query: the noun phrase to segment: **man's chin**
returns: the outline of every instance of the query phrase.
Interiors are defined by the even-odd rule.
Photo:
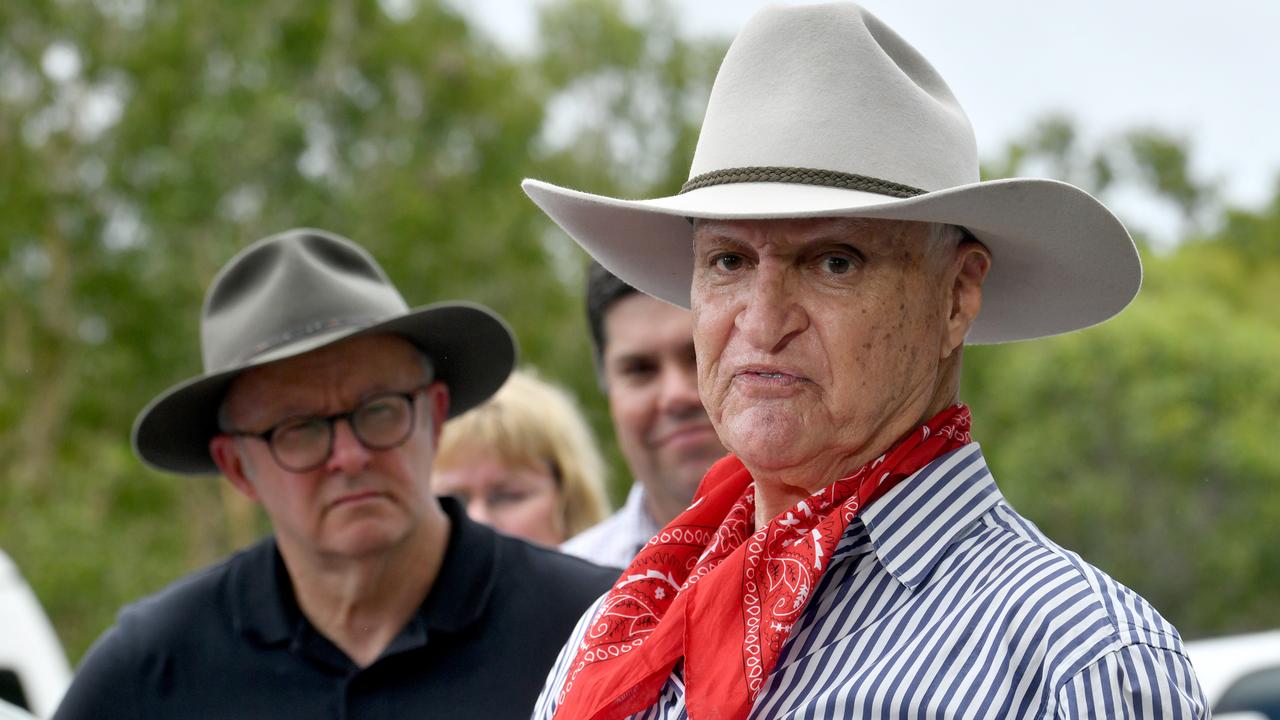
[[[393,523],[384,518],[360,518],[349,521],[332,533],[325,544],[331,555],[352,559],[372,557],[389,552],[404,542],[409,531],[399,523]]]

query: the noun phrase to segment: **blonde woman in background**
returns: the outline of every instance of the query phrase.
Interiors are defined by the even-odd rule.
[[[573,398],[563,389],[538,378],[531,370],[517,370],[491,400],[445,423],[436,464],[436,492],[460,499],[471,518],[507,534],[552,547],[599,521],[608,513],[604,493],[605,466],[592,434]]]

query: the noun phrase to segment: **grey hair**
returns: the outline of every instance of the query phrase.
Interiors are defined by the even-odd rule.
[[[957,245],[969,235],[968,231],[958,225],[934,222],[929,224],[929,236],[928,240],[931,245],[936,244],[941,244],[945,246],[952,246]]]
[[[423,371],[423,382],[429,384],[435,379],[434,363],[431,357],[421,348],[417,345],[412,343],[417,354]]]
[[[929,253],[940,267],[951,260],[953,251],[963,242],[970,239],[974,239],[971,233],[962,226],[951,224],[930,222],[926,245]]]

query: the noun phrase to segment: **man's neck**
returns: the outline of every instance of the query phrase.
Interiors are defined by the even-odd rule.
[[[646,513],[659,530],[667,525],[686,509],[687,503],[682,504],[669,498],[664,497],[658,493],[653,492],[647,484],[644,489],[643,500],[643,506]]]
[[[754,480],[756,499],[755,523],[758,529],[823,487],[851,474],[885,452],[906,433],[958,401],[959,353],[943,364],[940,381],[924,404],[922,411],[887,422],[877,429],[865,446],[846,452],[841,448],[836,448],[793,467],[762,469],[754,467],[744,461]]]
[[[426,523],[403,542],[383,553],[358,558],[320,559],[304,553],[288,552],[283,542],[280,546],[301,612],[320,633],[330,640],[360,667],[366,667],[377,659],[418,610],[432,589],[442,564],[450,532],[450,520],[442,511],[439,522]]]

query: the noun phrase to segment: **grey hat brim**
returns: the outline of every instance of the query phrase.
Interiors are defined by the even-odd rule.
[[[445,382],[450,392],[449,417],[453,417],[483,402],[499,389],[515,366],[517,353],[513,333],[502,319],[483,306],[464,302],[448,302],[419,307],[403,315],[360,327],[348,327],[306,338],[226,370],[189,379],[164,391],[137,415],[131,434],[134,451],[149,467],[182,474],[206,474],[219,472],[209,452],[209,441],[220,432],[216,414],[233,379],[243,371],[363,335],[386,333],[405,337],[433,360],[435,379]]]
[[[639,290],[678,306],[689,307],[693,265],[691,219],[770,219],[816,217],[859,217],[944,223],[964,226],[992,252],[993,264],[984,286],[983,308],[965,340],[972,344],[989,344],[1043,337],[1081,329],[1107,320],[1128,305],[1141,287],[1142,270],[1137,250],[1121,222],[1100,202],[1076,186],[1049,179],[1019,178],[972,183],[900,200],[864,191],[785,183],[737,183],[702,188],[674,196],[634,201],[594,195],[527,178],[522,188],[537,205],[603,266]]]

